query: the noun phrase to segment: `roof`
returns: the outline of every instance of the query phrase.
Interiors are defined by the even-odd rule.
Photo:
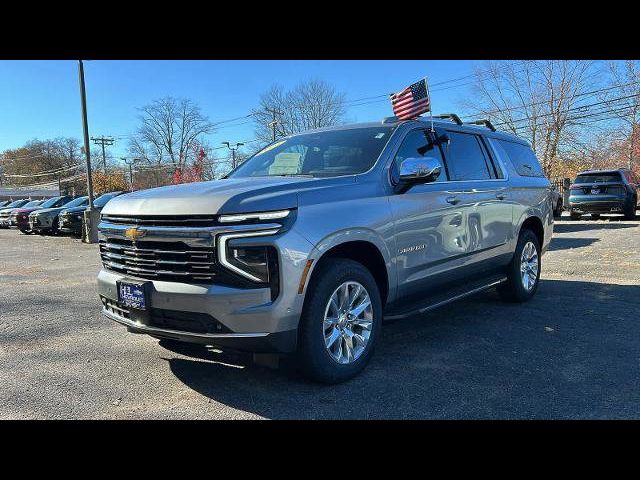
[[[300,134],[361,128],[372,128],[384,126],[391,127],[395,127],[406,124],[413,124],[430,127],[432,121],[430,117],[420,117],[414,120],[399,120],[395,117],[390,117],[382,121],[357,123],[342,125],[338,125],[310,130],[298,133]],[[434,117],[432,125],[443,128],[449,128],[453,127],[457,130],[483,134],[490,137],[499,138],[509,141],[515,141],[519,143],[528,143],[524,139],[509,132],[496,130],[495,132],[484,126],[465,123],[459,125],[448,119],[442,119]]]
[[[580,172],[576,175],[598,174],[609,173],[620,173],[629,169],[622,167],[621,168],[609,169],[600,169],[588,170]]]

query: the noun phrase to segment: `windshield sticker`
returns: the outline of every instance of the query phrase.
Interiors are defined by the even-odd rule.
[[[275,175],[296,174],[299,172],[301,153],[291,152],[293,153],[280,153],[276,155],[273,163],[269,168],[269,175]]]
[[[383,138],[385,135],[385,133],[383,132],[379,133],[374,137],[377,139]]]

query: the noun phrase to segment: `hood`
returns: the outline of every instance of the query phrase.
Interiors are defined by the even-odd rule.
[[[298,192],[328,188],[339,185],[355,183],[354,177],[321,178],[301,177],[256,177],[252,178],[224,179],[205,182],[184,184],[144,190],[118,196],[110,200],[101,211],[105,215],[203,215],[267,211],[294,208],[298,206]]]
[[[76,213],[80,213],[85,212],[83,211],[87,209],[87,206],[77,206],[79,207],[63,208],[62,207],[62,211],[59,213],[72,213],[70,214]],[[94,207],[95,209],[100,210],[100,208],[98,207]]]
[[[15,208],[12,213],[22,213],[22,214],[26,213],[30,213],[36,210],[42,209],[42,207],[36,206],[32,207],[24,208]]]
[[[54,208],[43,208],[35,210],[30,214],[40,215],[43,214],[43,215],[52,214],[56,214],[60,212],[60,211],[64,209],[63,207],[58,207]]]

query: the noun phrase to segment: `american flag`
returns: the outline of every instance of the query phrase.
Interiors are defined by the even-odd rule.
[[[394,114],[401,120],[405,120],[414,118],[425,112],[429,112],[431,108],[427,87],[426,79],[423,79],[390,96]]]

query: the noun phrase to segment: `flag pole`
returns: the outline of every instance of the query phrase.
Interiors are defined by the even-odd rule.
[[[426,87],[428,99],[429,101],[429,109],[431,125],[431,132],[433,133],[435,132],[433,118],[432,109],[431,98],[429,90],[428,81],[426,76],[425,75],[424,79]]]

